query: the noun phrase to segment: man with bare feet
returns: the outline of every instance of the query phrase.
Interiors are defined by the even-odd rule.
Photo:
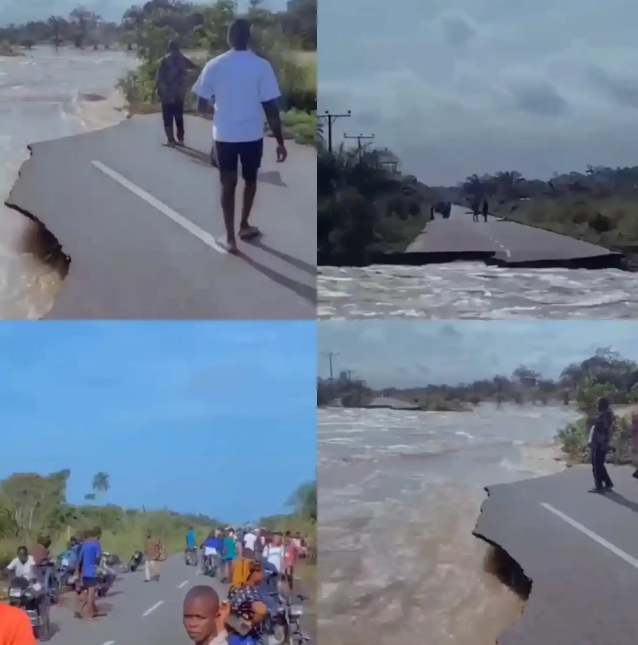
[[[235,229],[235,197],[238,180],[238,168],[240,163],[245,184],[241,219],[239,227],[239,239],[246,241],[260,236],[259,228],[248,223],[256,194],[258,173],[263,155],[264,141],[263,112],[277,143],[277,162],[284,162],[288,156],[284,142],[279,109],[280,92],[274,70],[268,61],[250,50],[251,36],[251,25],[246,19],[238,19],[230,27],[228,37],[230,50],[207,63],[192,91],[199,97],[198,110],[199,114],[213,113],[213,134],[215,155],[211,155],[211,164],[219,168],[221,184],[221,204],[226,232],[225,247],[228,253],[238,254]]]
[[[195,586],[189,590],[185,598],[183,606],[183,624],[190,639],[197,645],[228,645],[228,635],[224,626],[224,622],[228,614],[228,609],[222,610],[218,594],[212,587],[204,586]]]
[[[93,619],[100,615],[96,603],[98,580],[98,566],[102,553],[100,541],[101,535],[101,529],[97,527],[86,532],[85,538],[80,547],[76,573],[77,581],[76,587],[77,591],[75,616],[78,618]]]
[[[152,580],[159,581],[160,577],[159,570],[160,563],[164,558],[164,548],[160,539],[154,536],[150,530],[147,533],[146,553],[145,566],[145,582],[148,582]]]

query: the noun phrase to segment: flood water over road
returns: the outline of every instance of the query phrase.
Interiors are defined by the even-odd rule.
[[[501,408],[485,404],[467,413],[404,412],[387,410],[325,409],[319,410],[319,530],[320,628],[323,640],[334,645],[420,643],[431,645],[494,645],[497,635],[521,615],[523,601],[485,570],[486,545],[471,535],[488,485],[557,472],[564,468],[552,439],[557,431],[576,416],[571,409],[548,407]]]

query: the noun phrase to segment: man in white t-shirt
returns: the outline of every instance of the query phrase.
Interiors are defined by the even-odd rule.
[[[250,551],[254,556],[255,550],[255,545],[257,541],[257,536],[253,530],[249,529],[244,536],[244,548]]]
[[[17,578],[23,578],[31,583],[38,580],[38,572],[36,563],[33,556],[29,555],[26,547],[22,546],[17,549],[17,557],[12,560],[6,568]]]
[[[283,162],[287,158],[279,109],[280,92],[274,70],[268,61],[250,51],[251,27],[246,19],[238,19],[230,27],[228,37],[230,50],[208,62],[202,71],[192,91],[199,97],[198,110],[202,115],[212,110],[213,119],[214,158],[211,154],[211,163],[219,168],[222,190],[221,203],[226,231],[225,244],[227,251],[234,254],[238,253],[235,230],[235,197],[240,161],[245,184],[239,234],[240,240],[249,240],[260,236],[258,227],[250,225],[249,220],[257,188],[257,178],[263,154],[263,121],[264,113],[277,143],[277,162]]]

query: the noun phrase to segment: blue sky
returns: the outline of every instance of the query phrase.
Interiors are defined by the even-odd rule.
[[[134,2],[130,0],[88,0],[82,3],[75,0],[23,0],[19,2],[12,0],[0,0],[0,25],[8,24],[12,22],[21,23],[30,20],[38,20],[45,19],[52,14],[67,15],[80,4],[90,10],[94,11],[107,20],[119,21],[126,10],[133,4],[144,4],[144,2]],[[286,6],[286,0],[264,0],[263,7],[273,10],[283,10]],[[238,0],[240,10],[248,7],[248,0]]]
[[[372,321],[320,321],[319,326],[319,373],[324,377],[329,375],[328,360],[324,352],[335,352],[333,362],[335,373],[347,368],[374,387],[398,386],[407,387],[415,385],[448,383],[453,384],[491,377],[497,374],[510,375],[515,368],[524,364],[548,377],[556,378],[567,364],[587,358],[599,347],[610,347],[628,358],[638,360],[638,321],[542,321],[389,321],[376,320]]]
[[[206,514],[228,521],[247,521],[282,511],[289,495],[297,485],[315,477],[316,449],[316,324],[312,322],[59,322],[4,323],[0,327],[0,372],[5,375],[1,408],[2,443],[1,478],[15,471],[46,473],[66,468],[72,471],[68,492],[69,501],[79,504],[90,490],[93,473],[104,470],[110,474],[112,487],[103,500],[131,507],[161,508]]]
[[[538,0],[527,2],[508,0],[396,0],[391,4],[366,0],[318,0],[319,39],[318,54],[320,108],[335,111],[351,109],[354,116],[336,123],[338,132],[376,134],[378,144],[392,148],[403,160],[405,169],[430,184],[453,184],[471,174],[516,169],[526,176],[548,178],[553,171],[585,170],[586,165],[635,165],[638,142],[638,41],[634,32],[638,19],[638,3],[634,0]]]

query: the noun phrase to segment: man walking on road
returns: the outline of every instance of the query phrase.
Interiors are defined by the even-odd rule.
[[[177,42],[171,41],[168,47],[168,54],[162,58],[158,68],[156,82],[156,90],[162,105],[162,112],[164,127],[167,138],[167,146],[179,145],[184,147],[184,102],[187,91],[188,81],[188,72],[197,67],[181,51]],[[175,137],[174,126],[177,131],[177,141]]]
[[[279,108],[280,93],[274,70],[268,61],[250,51],[251,27],[246,19],[238,19],[230,27],[228,37],[230,50],[207,63],[192,90],[199,97],[198,110],[199,114],[213,113],[213,134],[215,154],[211,156],[211,163],[219,169],[221,184],[221,204],[226,232],[225,246],[228,253],[238,254],[235,227],[235,197],[240,163],[245,184],[239,234],[241,240],[251,240],[261,235],[259,229],[249,223],[257,187],[258,172],[261,165],[264,146],[263,113],[277,142],[277,162],[284,162],[288,156],[283,137]]]
[[[482,206],[482,213],[484,220],[484,222],[487,222],[489,211],[489,205],[487,199],[484,199]]]
[[[145,571],[145,582],[148,582],[152,580],[158,581],[160,577],[159,572],[159,564],[163,557],[164,550],[161,541],[153,536],[151,531],[148,531],[147,536],[146,552]]]

